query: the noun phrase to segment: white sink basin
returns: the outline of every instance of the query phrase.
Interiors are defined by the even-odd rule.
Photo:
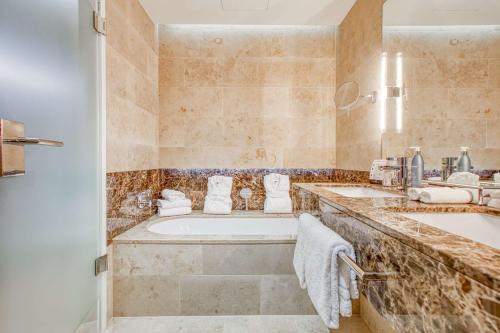
[[[437,228],[469,239],[495,248],[500,250],[500,217],[485,214],[473,213],[400,213],[400,215]]]
[[[368,187],[326,187],[325,189],[329,191],[346,197],[359,198],[381,198],[400,197],[404,196],[396,194],[373,189]]]

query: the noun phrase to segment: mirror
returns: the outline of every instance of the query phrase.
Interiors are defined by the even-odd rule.
[[[350,108],[355,105],[358,101],[360,96],[359,84],[353,81],[349,81],[342,84],[337,90],[335,94],[335,99],[334,99],[337,109],[341,110],[345,110]]]
[[[475,1],[455,0],[387,0],[384,5],[383,22],[383,56],[386,60],[385,86],[404,87],[405,97],[386,98],[384,102],[384,123],[382,134],[382,158],[410,153],[406,147],[421,146],[426,169],[440,169],[442,158],[459,156],[461,146],[471,147],[469,153],[475,170],[496,170],[500,165],[500,1],[479,0]]]

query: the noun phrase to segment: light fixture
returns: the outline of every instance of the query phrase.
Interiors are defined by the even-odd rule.
[[[383,52],[381,56],[380,77],[380,93],[379,100],[380,104],[379,115],[379,128],[382,133],[386,131],[386,113],[387,91],[388,91],[387,86],[387,53]]]
[[[403,85],[403,56],[401,52],[396,55],[396,85],[399,89],[399,96],[396,97],[396,129],[399,134],[402,131],[403,125],[403,96],[404,92]]]

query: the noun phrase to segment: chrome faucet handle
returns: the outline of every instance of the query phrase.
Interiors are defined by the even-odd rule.
[[[151,189],[149,189],[138,193],[137,196],[137,204],[140,209],[146,208],[147,207],[151,208],[152,206],[152,193]]]
[[[245,210],[248,210],[248,199],[250,199],[252,195],[252,192],[250,188],[242,188],[239,193],[240,197],[244,199],[245,201]]]

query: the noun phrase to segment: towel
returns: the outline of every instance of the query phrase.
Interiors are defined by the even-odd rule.
[[[161,193],[162,197],[166,200],[173,201],[180,200],[184,200],[185,198],[185,194],[182,192],[174,190],[169,189],[165,189],[161,191]]]
[[[408,191],[408,196],[410,200],[416,201],[420,200],[420,195],[423,189],[425,188],[409,188]]]
[[[231,177],[219,176],[213,176],[208,178],[208,189],[207,196],[215,196],[213,195],[221,196],[225,196],[230,197],[231,193],[232,183],[233,178]]]
[[[192,210],[191,207],[186,207],[166,208],[161,208],[161,206],[158,210],[158,215],[161,217],[184,215],[191,214]]]
[[[496,173],[493,175],[493,179],[495,183],[500,183],[500,173]]]
[[[203,213],[208,214],[230,214],[232,209],[232,201],[229,197],[217,196],[207,196],[205,199]]]
[[[448,183],[453,183],[457,184],[470,185],[479,186],[479,176],[475,174],[468,172],[456,172],[449,176],[447,180]]]
[[[500,199],[492,199],[490,200],[489,200],[487,205],[490,207],[496,208],[500,209]]]
[[[495,191],[491,191],[489,194],[492,199],[500,199],[500,190],[493,190]]]
[[[157,206],[163,208],[167,209],[171,208],[184,207],[191,207],[192,205],[192,203],[190,199],[186,199],[173,201],[158,199],[157,202]]]
[[[352,312],[351,298],[359,298],[355,275],[343,261],[338,259],[338,253],[343,252],[355,261],[354,249],[351,244],[327,227],[323,226],[321,222],[309,214],[302,214],[299,219],[299,225],[297,239],[297,244],[294,256],[294,266],[302,286],[306,287],[312,302],[321,319],[330,328],[339,328],[339,316],[351,316]]]
[[[271,198],[285,198],[290,197],[290,194],[288,190],[286,191],[280,191],[266,192],[266,197]]]
[[[280,213],[292,213],[292,202],[290,197],[289,196],[287,197],[270,198],[268,196],[265,200],[264,207],[264,213],[268,214],[271,213],[277,214]]]
[[[268,192],[285,191],[289,191],[290,187],[290,185],[289,176],[275,173],[272,173],[265,176],[264,177],[264,185],[267,193]]]
[[[429,187],[422,190],[420,194],[420,201],[426,203],[447,203],[451,204],[456,203],[469,203],[473,200],[473,195],[468,191],[464,189],[455,188],[439,187]]]

